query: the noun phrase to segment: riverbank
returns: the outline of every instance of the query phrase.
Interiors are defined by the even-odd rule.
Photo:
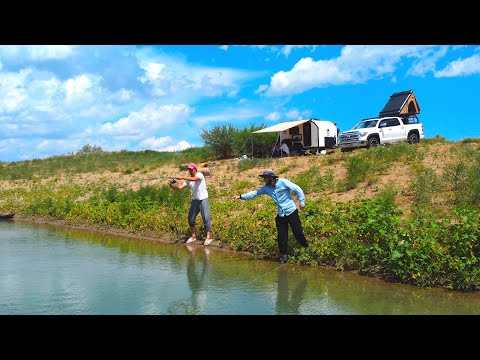
[[[301,186],[306,196],[306,210],[299,213],[311,251],[302,253],[290,232],[288,247],[289,263],[326,266],[422,287],[439,287],[462,291],[477,291],[480,287],[480,247],[479,243],[480,233],[480,157],[479,142],[425,142],[418,145],[401,144],[343,153],[337,150],[324,155],[270,159],[234,159],[217,161],[199,171],[205,172],[209,194],[213,224],[214,246],[231,251],[246,252],[260,258],[276,259],[278,255],[275,222],[276,207],[272,200],[264,196],[250,201],[231,202],[233,195],[259,188],[263,184],[259,175],[264,168],[271,168],[282,178],[286,178]],[[78,165],[79,159],[63,159],[63,170],[53,173],[40,161],[34,162],[35,172],[26,164],[21,165],[30,178],[7,181],[7,175],[19,176],[14,164],[2,164],[0,188],[0,211],[13,211],[26,218],[129,236],[149,238],[153,241],[175,241],[189,237],[189,227],[186,219],[190,197],[190,191],[172,191],[168,186],[168,177],[186,175],[178,163],[163,163],[144,170],[115,172],[102,165],[93,154]],[[198,236],[205,236],[201,223],[198,219]],[[98,169],[87,173],[81,169]]]
[[[168,234],[150,234],[150,235],[126,229],[122,229],[95,224],[79,224],[68,223],[59,219],[49,219],[36,216],[30,216],[15,215],[15,217],[9,221],[29,223],[52,226],[61,228],[74,229],[89,232],[94,232],[108,235],[124,237],[135,240],[149,241],[154,242],[172,244],[184,245],[188,237],[177,238],[173,237]],[[217,240],[214,240],[207,248],[213,248],[217,251],[243,254],[241,255],[253,256],[252,252],[242,251],[238,251],[224,244]],[[188,244],[190,246],[199,247],[203,247],[203,241],[197,240],[196,242]],[[257,256],[258,259],[268,259],[267,257],[261,256]]]

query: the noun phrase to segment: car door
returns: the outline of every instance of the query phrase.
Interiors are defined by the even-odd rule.
[[[389,133],[390,133],[392,142],[397,142],[402,141],[406,139],[405,129],[405,125],[397,118],[392,118],[387,120],[387,126]]]
[[[379,123],[378,125],[380,140],[381,143],[388,143],[392,141],[392,135],[391,131],[388,127],[388,119],[382,119]]]

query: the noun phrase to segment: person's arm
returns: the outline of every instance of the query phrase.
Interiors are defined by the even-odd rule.
[[[177,180],[181,180],[194,181],[198,181],[202,179],[197,175],[193,177],[186,177],[184,176],[176,177]]]
[[[187,184],[183,183],[184,184],[178,185],[176,186],[171,183],[169,185],[172,189],[177,190],[181,190],[185,188],[186,186],[187,188]]]
[[[283,179],[285,186],[295,193],[299,201],[300,205],[300,209],[302,209],[302,211],[305,207],[305,196],[303,191],[299,186],[292,182],[286,179]]]
[[[261,188],[244,194],[236,195],[233,196],[232,199],[234,201],[241,199],[242,200],[249,200],[259,196],[266,193],[264,187]]]

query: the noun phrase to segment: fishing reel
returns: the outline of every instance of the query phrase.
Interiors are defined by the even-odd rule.
[[[178,182],[177,181],[175,178],[172,178],[169,182],[170,185],[172,185]]]

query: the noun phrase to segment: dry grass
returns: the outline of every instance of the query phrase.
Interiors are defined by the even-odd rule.
[[[188,175],[187,171],[183,171],[174,165],[167,165],[126,174],[121,172],[84,173],[76,176],[59,175],[43,179],[7,181],[0,181],[0,190],[5,190],[13,188],[23,188],[28,189],[39,184],[72,185],[85,185],[91,183],[97,184],[114,185],[135,190],[145,186],[161,186],[169,181],[163,177],[172,177]],[[366,199],[374,197],[376,193],[392,183],[398,194],[397,199],[399,205],[409,208],[412,200],[407,191],[412,179],[414,165],[396,161],[395,166],[390,168],[376,179],[361,183],[354,189],[339,193],[332,189],[309,193],[307,199],[315,200],[325,195],[330,197],[336,202],[343,202],[355,199]],[[329,170],[333,172],[333,179],[336,184],[347,176],[344,164],[344,159],[355,154],[355,152],[345,153],[336,150],[330,152],[326,155],[317,155],[272,159],[269,166],[283,178],[290,179],[315,166],[324,176]],[[237,166],[239,159],[215,161],[215,166],[198,169],[205,173],[208,187],[230,191],[234,181],[247,181],[253,184],[253,188],[263,185],[258,176],[263,169],[255,168],[244,171],[239,171]],[[430,145],[422,148],[425,154],[423,165],[434,170],[437,175],[442,175],[445,165],[451,163],[455,160],[460,144],[456,143],[439,144]],[[477,148],[479,144],[473,143],[468,145]],[[363,149],[355,151],[369,151]]]

